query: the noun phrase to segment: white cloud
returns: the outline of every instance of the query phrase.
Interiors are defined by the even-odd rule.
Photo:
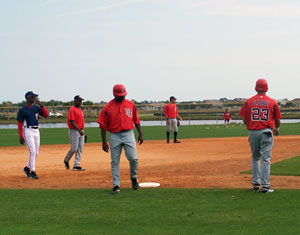
[[[58,15],[60,16],[64,16],[79,15],[87,14],[89,13],[101,11],[113,8],[120,7],[124,5],[130,4],[133,3],[143,2],[145,0],[123,0],[125,1],[120,1],[112,4],[99,7],[92,8],[79,11],[69,12]]]
[[[221,0],[204,0],[196,1],[193,0],[185,2],[185,7],[189,9],[199,8],[207,15],[237,16],[260,17],[264,17],[295,18],[300,19],[300,4],[298,3],[291,4],[286,1],[282,1],[282,3],[268,3],[270,4],[260,2],[260,3],[252,1],[244,2],[246,1],[230,0],[225,1]]]

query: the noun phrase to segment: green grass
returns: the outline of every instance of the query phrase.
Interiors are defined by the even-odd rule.
[[[105,189],[55,190],[12,190],[0,189],[0,234],[140,234],[278,234],[300,234],[300,190],[278,190],[272,194],[255,193],[246,189],[143,189],[136,191],[129,189],[123,189],[119,195],[110,195],[110,190]]]
[[[298,157],[295,157],[278,162],[272,164],[271,167],[271,175],[283,175],[296,176],[300,176],[300,156],[296,156]],[[243,174],[252,174],[252,171],[250,170],[241,172]]]
[[[240,125],[233,124],[229,128],[225,128],[224,125],[213,125],[181,126],[179,130],[179,139],[190,138],[200,138],[223,137],[230,137],[247,136],[248,132],[243,124],[241,127]],[[68,132],[66,128],[40,128],[41,138],[41,144],[45,145],[52,144],[64,144],[69,143]],[[15,146],[19,145],[18,140],[18,133],[16,129],[0,129],[0,147],[7,146]],[[156,140],[165,139],[166,133],[166,126],[156,126],[152,127],[146,126],[142,127],[144,139],[147,140]],[[280,131],[280,135],[300,135],[300,124],[282,124]],[[88,142],[97,142],[101,141],[100,132],[100,128],[86,128],[85,130],[88,136]],[[206,129],[208,126],[209,130]]]

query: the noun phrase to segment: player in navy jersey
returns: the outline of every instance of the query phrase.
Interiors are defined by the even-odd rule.
[[[36,175],[35,164],[36,158],[38,154],[40,143],[40,135],[38,127],[38,120],[40,116],[48,117],[48,112],[44,106],[40,102],[37,98],[38,95],[33,93],[34,92],[30,91],[25,94],[27,104],[20,109],[17,116],[19,136],[20,138],[20,143],[22,144],[26,143],[27,148],[28,148],[30,153],[28,162],[26,166],[23,171],[28,177],[34,179],[38,179],[38,176]],[[38,105],[34,105],[35,102]]]

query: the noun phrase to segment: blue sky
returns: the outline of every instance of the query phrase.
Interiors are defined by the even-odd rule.
[[[1,101],[9,100],[15,102],[23,100],[26,91],[32,90],[39,94],[41,100],[53,99],[67,101],[79,94],[86,99],[96,102],[102,100],[109,101],[112,97],[112,86],[117,83],[123,83],[127,88],[129,99],[144,100],[166,100],[170,95],[175,95],[179,101],[243,97],[248,97],[254,94],[254,86],[256,79],[263,77],[269,81],[269,95],[277,99],[299,97],[300,73],[300,2],[295,0],[153,0],[0,0],[0,53]]]

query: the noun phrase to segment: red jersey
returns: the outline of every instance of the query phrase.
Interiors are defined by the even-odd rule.
[[[123,131],[131,130],[134,128],[134,124],[139,124],[140,122],[137,111],[137,109],[136,105],[132,102],[126,99],[122,102],[116,102],[115,100],[111,100],[108,104],[105,105],[100,114],[97,121],[100,125],[100,128],[105,128],[103,129],[110,131],[108,132],[117,133]]]
[[[269,128],[273,129],[274,127],[274,120],[279,120],[281,117],[281,115],[277,102],[273,99],[265,95],[256,95],[246,100],[246,101],[243,105],[239,113],[239,115],[243,117],[242,118],[246,120],[247,124],[247,129],[250,130],[259,130],[267,128]]]
[[[178,109],[176,104],[172,104],[170,103],[166,105],[164,109],[165,116],[168,118],[177,118],[178,114]]]
[[[231,118],[231,112],[229,111],[225,112],[224,113],[224,119],[226,120],[230,120]]]
[[[83,113],[81,109],[74,106],[73,106],[69,109],[68,116],[68,126],[70,129],[74,129],[75,128],[71,125],[70,120],[73,120],[75,123],[80,129],[84,129],[84,118]]]

